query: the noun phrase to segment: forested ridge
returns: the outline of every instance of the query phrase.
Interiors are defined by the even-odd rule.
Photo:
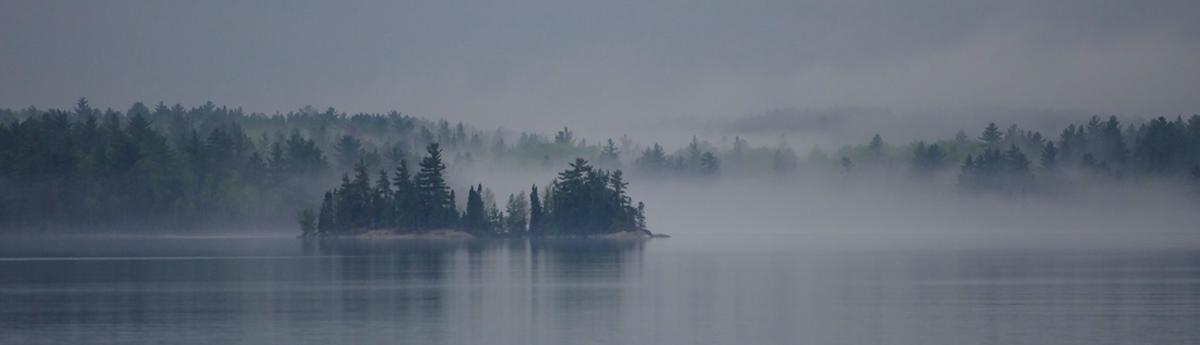
[[[552,135],[477,129],[467,124],[428,120],[399,113],[352,114],[306,107],[287,113],[249,113],[208,103],[198,107],[135,104],[126,111],[92,108],[84,98],[72,110],[0,109],[0,232],[31,233],[63,231],[152,232],[243,227],[295,227],[298,218],[315,233],[352,233],[381,228],[417,231],[452,227],[479,234],[581,235],[645,228],[645,211],[627,198],[626,181],[675,178],[714,183],[723,180],[824,176],[848,181],[931,181],[921,188],[952,188],[967,194],[1033,195],[1070,193],[1095,181],[1177,183],[1200,194],[1200,116],[1152,119],[1143,123],[1121,123],[1117,117],[1095,117],[1063,129],[1057,139],[1011,125],[1005,129],[993,123],[971,135],[964,130],[947,139],[891,144],[878,135],[863,143],[827,150],[814,145],[801,159],[781,135],[777,144],[755,146],[735,134],[716,143],[695,138],[674,152],[655,142],[644,146],[626,136],[589,143],[566,127]],[[551,183],[509,194],[507,201],[487,187],[464,179],[455,171],[562,171]]]

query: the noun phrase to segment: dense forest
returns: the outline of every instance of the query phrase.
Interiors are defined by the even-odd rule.
[[[1093,117],[1081,124],[1066,126],[1056,140],[1011,124],[1005,130],[993,123],[972,136],[963,131],[948,139],[891,144],[877,134],[866,143],[827,150],[815,145],[801,159],[782,134],[773,146],[755,146],[735,134],[714,143],[695,137],[674,152],[657,143],[643,145],[626,136],[590,142],[565,128],[551,135],[477,129],[467,124],[428,120],[398,113],[348,115],[331,108],[321,111],[309,106],[287,113],[249,113],[208,103],[198,107],[135,104],[126,111],[93,108],[82,98],[72,110],[0,109],[0,232],[17,233],[68,231],[122,232],[261,227],[295,227],[296,219],[311,220],[311,231],[340,233],[379,228],[410,230],[453,228],[480,234],[585,234],[644,228],[644,211],[625,196],[626,181],[674,178],[704,181],[820,176],[848,181],[926,181],[921,188],[952,188],[967,194],[1033,195],[1070,193],[1098,181],[1180,183],[1200,193],[1200,116],[1152,119],[1143,123],[1122,124],[1117,117]],[[551,184],[510,194],[506,204],[498,205],[492,188],[469,183],[466,172],[551,172],[567,166]]]
[[[409,173],[407,161],[402,160],[390,180],[387,170],[381,170],[373,185],[365,161],[360,160],[354,167],[355,178],[343,174],[341,187],[326,192],[319,211],[305,210],[299,219],[304,236],[321,235],[352,235],[365,233],[370,230],[396,230],[400,233],[414,233],[432,230],[451,229],[461,230],[476,236],[586,236],[645,230],[644,203],[634,207],[625,192],[628,184],[622,180],[622,170],[604,171],[591,167],[583,158],[578,158],[547,187],[539,199],[537,185],[532,186],[527,200],[524,193],[510,195],[505,210],[501,211],[496,206],[490,189],[485,190],[482,185],[469,187],[465,210],[458,211],[455,192],[448,187],[443,176],[446,167],[441,158],[439,143],[432,143],[426,148],[427,156],[422,158],[415,177]]]
[[[601,149],[576,140],[568,127],[552,137],[521,132],[517,141],[507,145],[501,132],[482,132],[462,123],[436,122],[397,113],[345,115],[330,108],[322,113],[309,106],[284,114],[249,113],[209,104],[190,109],[160,103],[152,110],[138,102],[126,112],[93,108],[82,98],[73,110],[0,110],[0,224],[0,230],[11,233],[34,233],[74,230],[112,232],[165,231],[237,227],[294,226],[298,214],[321,205],[323,191],[343,177],[342,186],[326,194],[325,205],[349,214],[325,214],[323,231],[351,232],[374,227],[394,227],[406,229],[459,228],[476,233],[521,233],[525,222],[496,209],[492,190],[469,186],[466,206],[458,204],[452,187],[464,185],[447,179],[451,172],[494,164],[496,169],[549,169],[578,157],[594,157]],[[513,194],[508,214],[528,212],[533,233],[555,234],[584,215],[597,222],[586,230],[587,234],[635,228],[637,216],[624,193],[624,184],[610,139],[606,167],[617,169],[609,173],[579,162],[572,163],[574,173],[544,188],[545,195]],[[420,169],[410,179],[408,162],[418,159],[411,147],[426,147],[438,153],[420,159]],[[598,193],[616,193],[616,206],[571,198],[602,197]],[[610,186],[602,192],[582,193],[576,187],[582,182],[589,189],[598,181]],[[381,200],[365,200],[375,196],[397,205],[395,213],[384,214]],[[393,182],[371,185],[366,171],[382,171],[379,181]],[[442,162],[441,148],[449,148],[454,155],[452,162]],[[575,211],[583,204],[590,209],[583,215]],[[382,197],[368,194],[395,189]],[[606,212],[592,214],[591,204]]]

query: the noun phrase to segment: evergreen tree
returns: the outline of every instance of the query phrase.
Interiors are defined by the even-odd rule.
[[[1003,140],[1003,134],[995,124],[996,123],[990,123],[985,129],[983,133],[979,139],[983,142],[986,148],[993,149],[998,149],[1000,144]]]
[[[344,191],[346,199],[352,206],[352,223],[350,223],[350,227],[355,230],[361,230],[369,228],[372,224],[373,216],[375,214],[372,202],[372,197],[370,179],[365,161],[360,160],[354,166],[355,176],[352,189]]]
[[[415,214],[418,221],[418,227],[424,229],[449,227],[453,221],[458,215],[452,199],[453,192],[447,186],[443,177],[443,173],[446,168],[441,158],[441,150],[438,143],[430,143],[427,148],[427,155],[420,163],[420,169],[416,177],[416,185],[419,197],[419,208]]]
[[[693,136],[692,140],[688,145],[685,150],[687,156],[686,167],[683,169],[689,172],[698,172],[701,168],[701,163],[702,153],[700,144],[697,137]]]
[[[350,169],[357,162],[363,159],[365,152],[362,147],[361,141],[349,135],[344,135],[339,140],[335,146],[339,164],[338,169],[343,170]]]
[[[881,162],[884,156],[883,147],[883,142],[881,137],[879,134],[875,134],[869,144],[867,149],[868,151],[868,162],[872,164],[877,164]]]
[[[524,235],[527,231],[526,226],[528,221],[529,203],[524,191],[514,196],[510,194],[509,200],[506,204],[506,211],[508,215],[506,219],[505,226],[506,230],[511,234],[518,235]]]
[[[960,168],[960,173],[958,177],[958,187],[963,190],[974,190],[978,189],[978,182],[975,173],[975,164],[972,156],[968,155],[964,161]]]
[[[1005,154],[1006,172],[1009,178],[1008,185],[1002,187],[1009,190],[1021,191],[1031,186],[1033,177],[1030,167],[1031,163],[1026,155],[1018,148],[1014,144]]]
[[[336,231],[337,228],[335,216],[335,208],[333,194],[332,192],[326,192],[320,209],[317,227],[317,231],[321,233],[330,233]]]
[[[530,210],[528,230],[531,234],[539,235],[543,234],[542,223],[543,211],[542,204],[540,201],[537,186],[533,185],[529,195],[530,201]]]
[[[599,166],[611,168],[619,168],[621,164],[619,158],[619,150],[615,145],[614,141],[610,138],[605,146],[602,147],[600,155],[596,164]]]
[[[720,170],[720,163],[718,158],[711,152],[706,152],[701,156],[700,161],[699,167],[701,175],[708,176],[712,176],[717,174]]]
[[[645,209],[643,202],[639,202],[636,210],[635,221],[635,228],[642,230],[647,230],[645,213],[644,211]]]
[[[1046,143],[1042,152],[1040,160],[1041,165],[1043,172],[1050,172],[1054,171],[1057,166],[1057,162],[1058,150],[1052,141]]]
[[[572,146],[574,145],[573,133],[565,126],[562,131],[557,132],[554,139],[554,143],[557,145],[561,145]]]
[[[419,194],[409,172],[408,165],[406,160],[401,160],[393,179],[393,185],[395,188],[393,199],[394,205],[394,218],[397,228],[404,230],[412,230],[416,228],[418,217],[417,213],[420,209],[420,203]]]
[[[926,147],[924,141],[919,141],[914,151],[914,157],[912,163],[913,171],[918,175],[925,175],[939,170],[943,168],[946,155],[940,148],[938,144],[933,144]]]
[[[661,174],[669,169],[669,158],[663,149],[659,144],[655,143],[652,147],[649,147],[643,152],[642,156],[635,161],[635,165],[638,171],[651,175]]]
[[[395,203],[393,199],[393,193],[389,179],[386,170],[380,170],[379,177],[373,190],[371,203],[373,207],[373,227],[379,228],[382,227],[391,227],[395,226],[394,218],[395,212]]]
[[[466,212],[464,216],[463,226],[468,232],[479,233],[485,229],[485,214],[484,205],[480,193],[472,186],[469,191]]]

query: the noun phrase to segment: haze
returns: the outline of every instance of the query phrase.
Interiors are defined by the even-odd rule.
[[[1137,125],[1157,116],[1189,115],[1200,109],[1200,71],[1195,62],[1200,53],[1200,4],[1193,1],[1126,2],[1118,1],[991,2],[923,1],[880,3],[837,1],[692,2],[638,1],[572,4],[544,1],[454,3],[436,2],[263,2],[7,1],[0,6],[0,108],[71,108],[80,97],[87,97],[93,107],[122,110],[137,102],[200,105],[208,101],[265,114],[285,113],[307,105],[349,113],[398,111],[415,117],[465,122],[484,132],[503,127],[511,145],[521,131],[551,133],[568,125],[592,144],[628,133],[637,145],[620,156],[627,168],[651,143],[663,143],[672,154],[695,135],[724,151],[734,136],[751,139],[751,146],[790,147],[801,161],[815,144],[828,149],[864,143],[877,132],[890,144],[949,139],[962,129],[973,139],[989,121],[1041,131],[1050,140],[1068,124],[1082,124],[1091,114],[1118,115],[1125,125]],[[828,181],[796,180],[779,185],[726,178],[720,186],[697,187],[681,182],[665,186],[634,176],[633,196],[651,201],[651,223],[682,234],[751,225],[751,232],[771,233],[805,224],[839,228],[842,218],[855,228],[883,228],[906,223],[946,228],[997,212],[993,205],[964,203],[952,195],[954,167],[939,178],[941,189],[913,204],[911,191],[827,188]],[[1180,194],[1149,187],[1117,189],[1104,204],[1065,203],[1007,210],[1013,219],[1089,219],[1079,227],[1131,228],[1152,222],[1168,232],[1183,231],[1195,218]],[[457,174],[456,189],[481,181],[502,196],[551,180],[551,169],[535,171],[475,170]],[[781,113],[804,116],[829,114],[843,121],[828,127],[782,127],[776,122],[755,123],[755,117]],[[850,209],[863,204],[876,211],[877,218],[856,217]],[[749,205],[730,218],[719,212],[730,204]],[[791,209],[804,205],[803,213],[752,207],[758,203]],[[1070,227],[1057,220],[1041,227]],[[1060,205],[1067,216],[1049,216]]]
[[[69,108],[80,97],[88,97],[94,106],[122,109],[137,101],[195,105],[210,101],[264,113],[285,112],[303,105],[330,106],[352,113],[398,110],[411,115],[498,127],[547,131],[571,125],[588,134],[608,135],[630,124],[685,118],[721,119],[780,108],[881,107],[897,111],[980,106],[1077,110],[1102,114],[1162,116],[1188,115],[1200,108],[1200,68],[1195,68],[1195,57],[1200,55],[1200,5],[1193,1],[1011,1],[1001,2],[911,1],[900,2],[818,1],[707,2],[635,1],[562,4],[554,1],[478,2],[473,3],[365,1],[351,4],[312,2],[5,1],[0,8],[0,107]]]

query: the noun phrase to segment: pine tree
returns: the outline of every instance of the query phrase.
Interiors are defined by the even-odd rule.
[[[443,177],[443,173],[446,168],[441,158],[441,152],[438,143],[431,143],[427,148],[428,156],[422,159],[416,178],[416,185],[419,197],[419,208],[416,213],[418,220],[418,227],[424,229],[448,227],[453,219],[457,217],[456,211],[450,213],[449,209],[455,208],[450,197],[453,192],[447,186]]]
[[[652,175],[659,174],[668,170],[669,164],[669,157],[665,154],[664,150],[659,144],[655,143],[652,147],[648,147],[643,153],[642,156],[635,161],[635,166],[639,172]]]
[[[351,224],[352,229],[359,230],[369,228],[373,222],[374,208],[372,203],[371,182],[365,161],[360,159],[355,165],[354,170],[356,174],[353,182],[353,186],[352,190],[348,191],[346,196],[348,200],[352,200],[352,213],[353,221]]]
[[[473,185],[469,191],[464,219],[463,226],[468,232],[477,233],[483,232],[485,228],[485,215],[484,204],[482,200],[480,192],[476,190]],[[482,189],[481,184],[479,189]]]
[[[976,167],[972,156],[968,154],[960,168],[960,173],[958,179],[958,188],[965,190],[975,190],[979,188],[975,169]]]
[[[393,178],[393,185],[395,188],[393,199],[394,204],[393,209],[395,213],[393,217],[395,221],[396,227],[402,230],[413,230],[417,226],[416,221],[418,218],[416,212],[420,211],[419,198],[418,193],[409,172],[408,165],[406,160],[401,160]]]
[[[979,139],[984,142],[986,148],[993,149],[997,149],[999,145],[1003,140],[1003,134],[995,124],[996,123],[989,123],[985,130]]]
[[[373,218],[373,227],[393,227],[395,210],[394,207],[393,193],[389,179],[386,170],[380,170],[378,179],[375,187],[372,192]]]
[[[597,165],[600,166],[610,168],[619,168],[621,164],[619,158],[619,150],[612,139],[610,138],[605,146],[602,147],[601,152],[597,161]]]
[[[331,233],[337,231],[337,226],[335,216],[336,211],[335,209],[333,193],[328,191],[327,191],[324,196],[323,202],[319,211],[319,215],[317,227],[317,231],[320,233]]]
[[[561,145],[572,146],[574,145],[573,133],[566,127],[561,131],[557,132],[554,139],[554,143],[557,145]]]
[[[914,151],[914,156],[912,164],[914,172],[921,176],[941,169],[943,166],[946,153],[941,150],[938,144],[933,144],[926,147],[924,141],[919,141]]]
[[[687,160],[685,170],[692,172],[699,172],[701,165],[701,161],[702,153],[700,144],[697,137],[694,135],[691,141],[686,148],[685,151],[687,155]]]
[[[343,170],[351,168],[356,162],[362,159],[366,152],[363,150],[361,141],[349,135],[343,135],[339,140],[335,146],[339,164],[338,169]]]
[[[1054,171],[1057,166],[1058,161],[1057,160],[1058,150],[1052,141],[1046,143],[1042,151],[1040,162],[1043,172],[1049,172]]]
[[[637,229],[643,230],[647,230],[644,203],[639,201],[636,211],[635,220],[635,225]]]
[[[540,201],[538,190],[536,185],[533,185],[529,195],[530,201],[530,210],[528,230],[531,234],[539,235],[543,234],[542,222],[543,212],[542,204]]]
[[[718,158],[711,152],[706,152],[701,156],[699,165],[700,173],[705,176],[712,176],[718,174],[720,167],[719,168],[720,163]]]
[[[1006,172],[1009,176],[1009,183],[1005,187],[1011,189],[1021,190],[1031,185],[1033,176],[1030,169],[1031,163],[1026,155],[1018,148],[1013,144],[1008,152],[1005,153]]]
[[[870,142],[868,146],[868,162],[872,164],[877,164],[882,161],[884,155],[883,150],[883,142],[881,137],[879,134],[875,134]]]
[[[506,219],[506,229],[510,234],[519,235],[524,235],[527,231],[526,226],[528,221],[529,203],[524,191],[522,191],[514,197],[511,193],[509,199],[506,205],[506,211],[508,215]]]

